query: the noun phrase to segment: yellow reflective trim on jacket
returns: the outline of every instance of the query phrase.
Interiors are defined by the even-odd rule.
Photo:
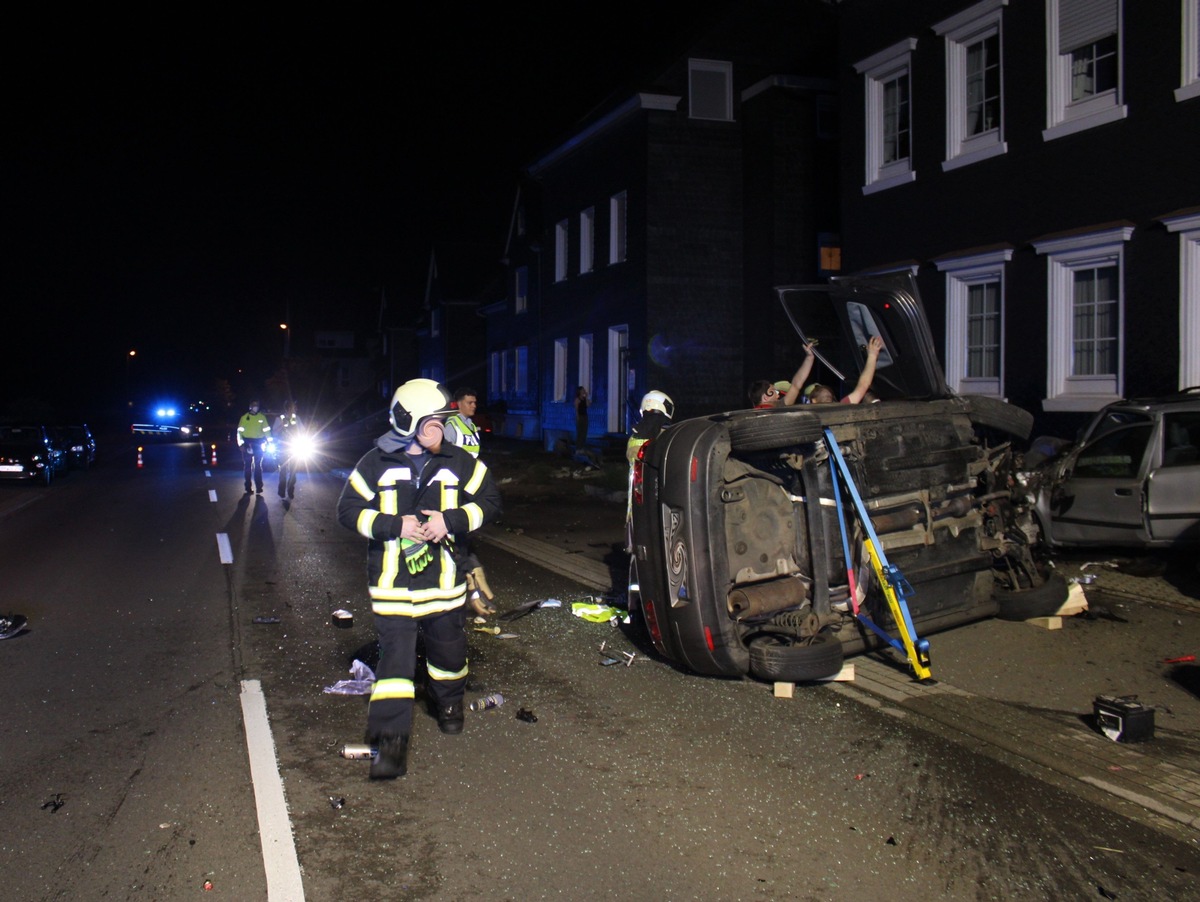
[[[471,476],[467,481],[464,488],[467,494],[473,495],[478,491],[488,471],[486,464],[477,460]]]
[[[477,504],[472,502],[463,506],[461,509],[468,516],[469,530],[475,530],[481,527],[483,522],[483,513],[482,508]]]
[[[371,702],[387,699],[411,699],[415,697],[414,684],[412,680],[399,678],[378,679],[374,684],[370,698]]]
[[[356,530],[359,534],[369,538],[373,537],[372,527],[379,514],[378,512],[372,509],[365,509],[359,513],[356,523]]]
[[[450,611],[463,606],[466,600],[465,593],[453,599],[434,599],[420,602],[388,599],[387,595],[372,587],[370,591],[373,613],[384,616],[396,616],[419,617]]]
[[[465,678],[469,672],[469,667],[465,665],[462,669],[456,672],[451,672],[439,669],[427,663],[427,671],[430,678],[434,680],[443,681],[451,681]]]
[[[351,474],[349,481],[350,485],[360,497],[369,502],[373,500],[375,496],[375,492],[363,476],[355,469]]]

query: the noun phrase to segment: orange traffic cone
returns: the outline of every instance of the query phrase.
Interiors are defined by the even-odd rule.
[[[137,457],[136,464],[137,468],[143,468],[143,447],[139,446],[137,449]]]

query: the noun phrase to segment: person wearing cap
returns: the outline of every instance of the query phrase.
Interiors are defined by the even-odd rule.
[[[466,625],[467,584],[457,564],[456,542],[500,515],[501,496],[485,463],[444,439],[444,419],[453,412],[451,392],[432,379],[413,379],[398,387],[392,398],[388,416],[392,428],[359,460],[343,488],[337,504],[338,522],[368,539],[368,587],[381,652],[368,710],[365,741],[377,749],[370,768],[371,780],[393,779],[405,775],[414,707],[418,635],[423,639],[428,679],[427,690],[441,733],[460,734],[464,726],[463,698],[468,671]]]

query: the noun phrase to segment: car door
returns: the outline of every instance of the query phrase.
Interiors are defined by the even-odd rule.
[[[1200,541],[1200,411],[1165,412],[1162,422],[1162,454],[1158,466],[1149,475],[1146,488],[1148,521],[1151,538],[1158,544],[1186,541]]]
[[[1146,524],[1144,491],[1151,453],[1154,449],[1155,423],[1145,421],[1111,430],[1080,449],[1070,464],[1065,477],[1054,489],[1050,504],[1054,538],[1057,542],[1074,545],[1142,544],[1149,540]]]

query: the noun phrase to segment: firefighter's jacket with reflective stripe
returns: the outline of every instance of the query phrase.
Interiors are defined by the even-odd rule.
[[[375,614],[419,617],[461,607],[466,595],[465,575],[458,571],[456,541],[462,545],[468,533],[495,519],[501,511],[501,495],[486,465],[463,450],[443,440],[440,451],[425,458],[423,472],[415,472],[421,461],[401,450],[389,453],[376,446],[360,459],[342,491],[337,507],[339,523],[368,538],[368,586]],[[427,543],[399,538],[404,514],[422,517],[420,510],[442,510],[450,535],[441,543]]]

